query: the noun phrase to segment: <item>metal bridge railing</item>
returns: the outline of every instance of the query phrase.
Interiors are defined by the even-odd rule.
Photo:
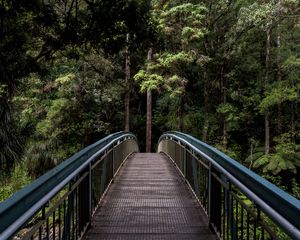
[[[164,152],[172,159],[186,179],[208,216],[210,225],[221,239],[248,239],[252,240],[259,239],[300,239],[300,201],[296,199],[229,157],[223,153],[189,135],[178,132],[167,132],[160,137],[158,147],[158,152]]]
[[[0,240],[9,239],[80,239],[84,234],[90,225],[91,218],[111,181],[122,164],[131,153],[139,151],[136,138],[131,133],[120,132],[112,134],[89,146],[77,153],[17,193],[7,200],[0,204]]]

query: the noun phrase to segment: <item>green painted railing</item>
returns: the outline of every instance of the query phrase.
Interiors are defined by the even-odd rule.
[[[207,214],[211,225],[222,239],[300,239],[300,201],[290,195],[213,147],[189,135],[179,132],[167,132],[160,137],[158,148],[158,152],[164,152],[174,161],[195,193]]]
[[[0,204],[0,240],[8,239],[14,236],[19,239],[56,239],[72,239],[81,237],[89,226],[92,215],[96,209],[107,187],[110,183],[124,160],[133,152],[138,152],[137,140],[133,134],[125,132],[119,132],[110,135],[89,146],[77,153],[18,192],[10,198]]]
[[[159,141],[158,151],[166,153],[172,159],[186,179],[208,216],[210,225],[222,239],[300,239],[300,201],[294,198],[221,152],[189,135],[178,132],[169,132],[162,135]],[[131,153],[138,151],[137,139],[130,133],[120,132],[108,136],[82,150],[26,187],[4,202],[0,204],[0,240],[12,238],[21,239],[80,239],[84,234],[90,225],[92,216],[96,210],[107,189],[121,165]]]

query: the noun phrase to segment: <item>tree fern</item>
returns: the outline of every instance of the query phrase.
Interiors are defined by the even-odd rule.
[[[275,145],[272,154],[265,155],[262,147],[255,149],[251,156],[247,157],[246,162],[250,162],[253,161],[253,168],[262,170],[263,173],[270,173],[274,175],[278,174],[282,171],[289,171],[295,174],[297,173],[297,168],[300,167],[300,145],[294,143],[293,138],[294,132],[293,134],[289,133],[284,133],[279,136],[274,138],[274,140],[277,144]]]

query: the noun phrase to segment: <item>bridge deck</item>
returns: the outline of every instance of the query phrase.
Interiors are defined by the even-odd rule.
[[[137,153],[130,157],[121,170],[115,180],[102,202],[100,207],[94,216],[91,228],[87,234],[85,239],[190,239],[207,240],[219,238],[209,230],[207,218],[195,198],[188,189],[182,178],[178,173],[171,161],[164,156],[159,154],[147,154]]]

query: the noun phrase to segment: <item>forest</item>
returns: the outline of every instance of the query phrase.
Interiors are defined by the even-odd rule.
[[[146,119],[152,115],[152,138],[148,133],[147,151],[155,151],[159,136],[166,131],[176,130],[190,134],[212,145],[270,181],[300,199],[300,13],[300,2],[296,0],[151,0],[1,0],[0,9],[0,202],[19,189],[41,175],[84,147],[111,133],[124,130],[133,132],[138,137],[142,152],[146,150]]]

